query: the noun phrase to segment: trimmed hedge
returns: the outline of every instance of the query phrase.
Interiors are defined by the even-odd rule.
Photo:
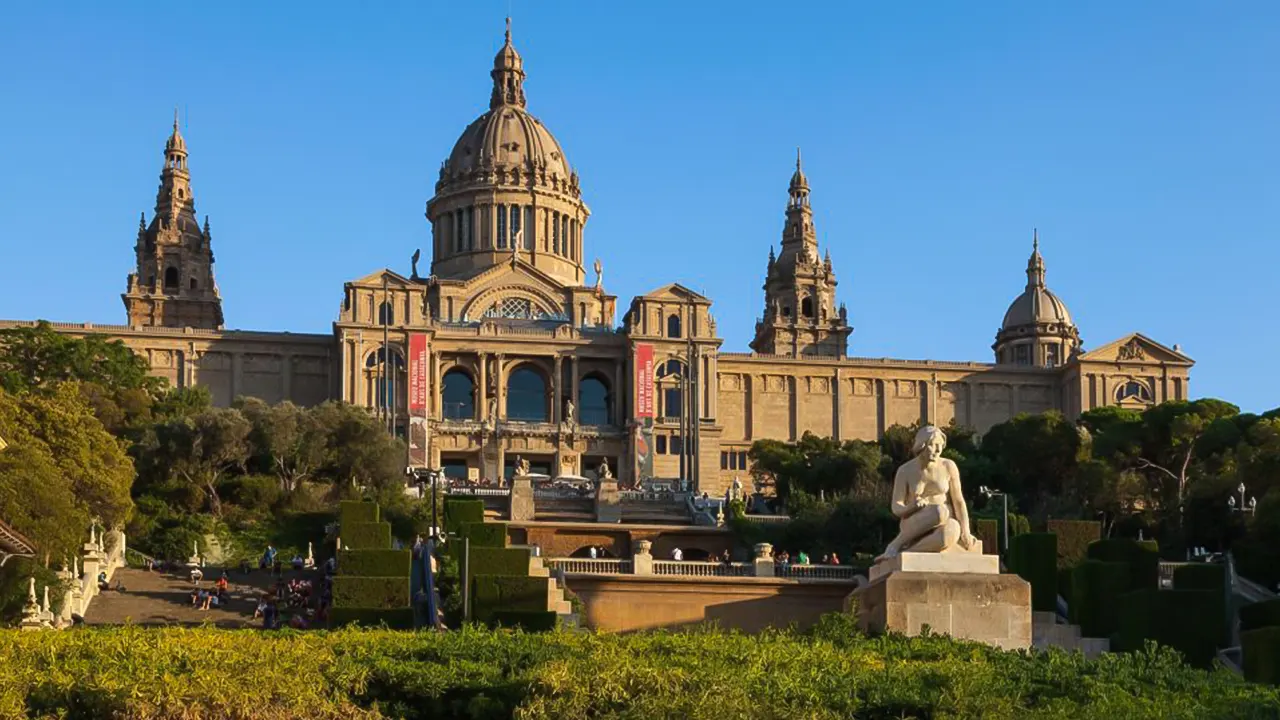
[[[370,577],[336,576],[333,581],[333,604],[335,608],[351,608],[385,610],[407,608],[410,604],[410,579],[407,575],[402,577]]]
[[[1204,620],[1221,610],[1222,597],[1216,590],[1161,590],[1152,588],[1127,593],[1118,598],[1118,625],[1112,640],[1112,649],[1118,651],[1136,651],[1142,649],[1147,639],[1180,651],[1188,663],[1198,667],[1207,668],[1212,666],[1221,637],[1221,625]]]
[[[1117,599],[1128,591],[1131,580],[1130,566],[1126,563],[1095,560],[1085,560],[1073,570],[1071,607],[1074,623],[1080,624],[1082,636],[1096,638],[1108,638],[1117,630]]]
[[[415,617],[413,608],[378,609],[362,608],[342,608],[336,607],[329,610],[329,623],[331,628],[336,628],[348,625],[357,624],[364,627],[375,628],[385,625],[388,629],[399,630],[412,630],[415,626]]]
[[[462,534],[469,539],[471,548],[484,547],[502,548],[507,546],[507,523],[470,522],[462,525]]]
[[[484,504],[482,500],[476,499],[446,498],[444,504],[444,527],[446,532],[461,533],[463,524],[474,522],[484,522]]]
[[[1101,524],[1095,521],[1077,520],[1058,520],[1050,519],[1047,523],[1047,531],[1058,536],[1057,547],[1059,568],[1073,568],[1088,557],[1088,548],[1091,543],[1101,540]]]
[[[493,619],[495,613],[503,611],[523,611],[546,612],[549,588],[547,578],[537,578],[513,576],[476,575],[472,578],[472,617],[481,622],[488,622]]]
[[[345,576],[384,577],[395,576],[407,576],[411,575],[412,552],[408,550],[365,549],[361,550],[349,550],[340,552],[338,559],[338,574]]]
[[[1242,632],[1267,627],[1280,627],[1280,598],[1265,601],[1241,606],[1239,610],[1240,629]]]
[[[1024,533],[1011,538],[1007,559],[1009,568],[1031,584],[1032,592],[1032,610],[1037,611],[1052,612],[1056,610],[1058,593],[1057,582],[1057,537],[1051,533]]]
[[[1280,626],[1266,626],[1240,633],[1243,670],[1244,678],[1253,682],[1280,685]]]
[[[1226,565],[1210,563],[1195,563],[1178,567],[1173,573],[1173,590],[1201,590],[1214,592],[1218,599],[1216,610],[1217,623],[1219,631],[1217,641],[1218,647],[1229,647],[1231,643],[1231,613],[1230,594],[1227,586]]]
[[[375,502],[352,501],[341,501],[339,505],[339,523],[344,526],[350,524],[380,522],[380,506]]]
[[[354,550],[390,549],[392,545],[391,530],[390,522],[360,522],[358,523],[343,524],[340,530],[340,537],[343,547]]]
[[[535,632],[552,631],[557,627],[557,614],[549,611],[514,611],[500,610],[494,612],[491,619],[493,625],[508,628],[519,628],[527,632]]]
[[[497,575],[528,576],[530,560],[530,552],[524,548],[500,548],[480,546],[472,546],[469,552],[470,567],[468,572],[472,575]]]
[[[984,554],[990,554],[995,555],[999,554],[999,521],[991,518],[977,518],[974,523],[975,527],[975,536],[982,541]]]
[[[1088,559],[1106,562],[1126,563],[1130,570],[1129,590],[1159,589],[1159,557],[1158,546],[1155,541],[1140,541],[1129,539],[1107,539],[1097,541],[1088,545]]]

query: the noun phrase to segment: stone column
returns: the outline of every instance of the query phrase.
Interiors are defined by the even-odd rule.
[[[487,354],[479,351],[476,356],[477,362],[476,415],[476,419],[483,421],[495,422],[497,418],[489,418],[488,413],[488,405]]]
[[[570,390],[575,410],[575,417],[580,411],[579,388],[579,359],[576,354],[571,357],[571,367]]]
[[[509,521],[518,522],[532,521],[535,516],[535,504],[531,479],[527,476],[519,475],[512,478],[509,500]]]
[[[600,479],[596,487],[595,506],[596,523],[621,523],[621,501],[619,489],[616,478]]]
[[[756,577],[773,577],[775,574],[775,566],[773,554],[773,546],[769,543],[759,543],[754,546],[753,570]]]
[[[841,407],[841,380],[840,369],[838,366],[834,371],[832,382],[832,387],[833,419],[832,423],[833,431],[833,439],[838,442],[842,440],[844,434],[841,427],[842,418]]]
[[[650,540],[640,540],[636,542],[637,550],[633,557],[633,574],[638,575],[653,575],[653,558],[651,553],[652,543]]]
[[[558,424],[562,421],[563,417],[562,413],[563,407],[564,395],[562,386],[563,372],[563,357],[559,354],[554,356],[553,367],[554,367],[551,387],[552,397],[550,418],[553,423]]]
[[[504,354],[500,353],[496,355],[494,384],[498,401],[498,417],[501,418],[505,417],[506,390],[505,371],[505,358]]]

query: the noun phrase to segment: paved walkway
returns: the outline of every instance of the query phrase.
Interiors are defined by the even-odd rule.
[[[273,586],[275,577],[267,571],[255,570],[246,576],[235,569],[227,571],[229,582],[229,601],[224,605],[201,611],[192,605],[191,596],[193,585],[187,573],[162,573],[121,567],[113,576],[112,587],[123,586],[121,591],[113,589],[100,593],[91,603],[84,622],[89,625],[115,625],[129,623],[140,625],[196,625],[211,623],[220,627],[237,628],[250,626],[261,627],[261,620],[253,621],[252,617],[261,593]],[[211,590],[223,571],[219,568],[204,568],[204,579],[200,586]],[[285,579],[296,576],[292,571],[285,571]]]

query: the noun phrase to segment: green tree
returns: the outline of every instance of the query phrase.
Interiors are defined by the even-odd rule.
[[[249,440],[251,425],[238,410],[230,408],[212,408],[187,418],[171,420],[156,429],[158,442],[157,457],[175,478],[180,479],[192,498],[205,497],[213,515],[222,516],[222,504],[218,489],[219,484],[228,472],[243,471],[251,452]]]
[[[14,393],[50,387],[65,381],[89,382],[110,389],[140,389],[150,392],[160,391],[163,381],[150,375],[146,360],[135,354],[120,341],[93,334],[78,338],[56,332],[47,322],[41,321],[35,326],[0,330],[0,387]]]
[[[325,461],[316,476],[332,483],[340,494],[353,484],[370,489],[376,493],[390,492],[393,496],[403,487],[406,450],[402,442],[387,433],[385,426],[364,409],[349,404],[330,401],[311,410],[315,420],[325,437]]]
[[[314,413],[287,401],[271,406],[255,398],[238,400],[237,406],[251,426],[250,441],[253,448],[254,459],[259,471],[272,474],[278,479],[281,492],[292,493],[301,483],[309,478],[325,460],[327,434]]]
[[[753,477],[773,483],[779,496],[785,499],[798,490],[810,494],[878,496],[884,491],[880,470],[883,458],[877,444],[854,440],[841,442],[806,432],[796,444],[770,440],[757,441],[752,447]]]
[[[1082,457],[1083,440],[1077,428],[1055,410],[1037,414],[1020,413],[1010,420],[992,427],[982,438],[981,451],[994,462],[993,474],[1000,488],[1017,498],[1024,512],[1042,514],[1054,499],[1062,497]]]

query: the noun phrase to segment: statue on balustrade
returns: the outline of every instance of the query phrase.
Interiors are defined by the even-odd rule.
[[[934,426],[925,426],[917,432],[911,449],[915,457],[899,467],[895,475],[891,499],[891,510],[900,520],[900,531],[877,561],[894,557],[903,552],[980,552],[980,546],[971,534],[967,507],[962,493],[959,470],[954,462],[941,456],[946,446],[946,437],[942,430]]]
[[[609,466],[607,459],[603,459],[597,470],[598,480],[613,480],[613,475]]]
[[[516,476],[524,477],[529,475],[531,471],[531,467],[529,461],[518,455],[515,470]]]

